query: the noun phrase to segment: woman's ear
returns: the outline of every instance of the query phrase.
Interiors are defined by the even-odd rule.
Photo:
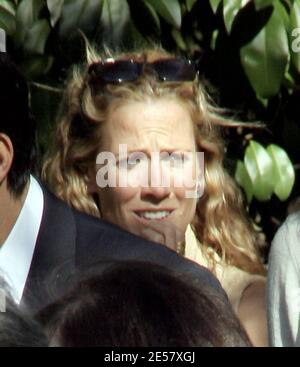
[[[14,152],[12,143],[10,139],[6,134],[0,133],[0,184],[5,180],[8,175],[9,172],[12,165],[14,154]]]

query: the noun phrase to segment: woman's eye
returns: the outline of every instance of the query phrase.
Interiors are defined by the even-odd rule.
[[[134,166],[139,164],[146,160],[147,160],[147,156],[145,154],[141,153],[134,153],[130,154],[127,161],[129,165],[130,165]]]
[[[172,160],[177,161],[183,161],[183,154],[172,154],[171,157]]]
[[[127,160],[127,161],[129,168],[132,167],[133,167],[139,164],[140,162],[141,164],[141,159],[139,158],[134,159],[130,158],[128,159]]]
[[[131,169],[139,165],[146,160],[147,160],[147,157],[142,155],[144,154],[142,153],[139,154],[133,153],[127,157],[122,159],[118,162],[118,166],[121,168],[124,168]]]
[[[162,157],[162,161],[167,162],[171,162],[169,163],[174,166],[185,163],[184,162],[185,158],[183,153],[167,153],[169,154],[164,154]]]

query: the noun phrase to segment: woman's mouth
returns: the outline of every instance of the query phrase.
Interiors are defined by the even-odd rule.
[[[149,211],[145,210],[146,211],[137,211],[134,213],[138,215],[138,216],[147,220],[161,220],[166,218],[174,211],[172,210],[154,210]]]

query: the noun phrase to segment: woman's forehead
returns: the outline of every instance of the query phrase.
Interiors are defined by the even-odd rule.
[[[172,130],[175,126],[178,127],[183,125],[186,129],[190,126],[192,126],[192,120],[188,108],[177,100],[173,99],[162,98],[160,99],[150,99],[143,101],[129,101],[119,106],[111,111],[108,117],[107,126],[112,125],[119,128],[117,129],[130,130],[149,128],[162,128]]]
[[[146,146],[158,144],[166,148],[179,147],[183,149],[193,149],[195,139],[193,125],[190,115],[187,109],[173,100],[159,100],[152,103],[150,101],[130,103],[119,107],[112,111],[105,125],[104,132],[106,138],[106,142],[112,145],[127,143],[133,146]]]

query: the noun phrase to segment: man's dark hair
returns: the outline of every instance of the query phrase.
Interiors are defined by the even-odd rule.
[[[220,297],[213,289],[202,283],[197,284],[191,279],[175,273],[158,265],[144,262],[129,261],[112,265],[105,270],[81,280],[67,295],[40,311],[37,316],[38,320],[43,324],[53,345],[77,347],[81,346],[138,347],[154,346],[175,347],[208,346],[251,346],[249,339],[228,302]]]
[[[0,275],[0,302],[1,306],[0,319],[0,347],[48,347],[48,340],[41,326],[27,311],[25,307],[19,307],[14,301],[10,293],[10,289],[4,280]],[[4,307],[5,305],[5,309],[1,309]]]
[[[12,142],[14,150],[14,155],[11,169],[8,174],[8,186],[10,190],[16,197],[22,194],[30,174],[34,168],[35,160],[35,128],[33,120],[30,115],[29,104],[29,94],[26,80],[6,53],[0,52],[0,133],[6,134]]]

